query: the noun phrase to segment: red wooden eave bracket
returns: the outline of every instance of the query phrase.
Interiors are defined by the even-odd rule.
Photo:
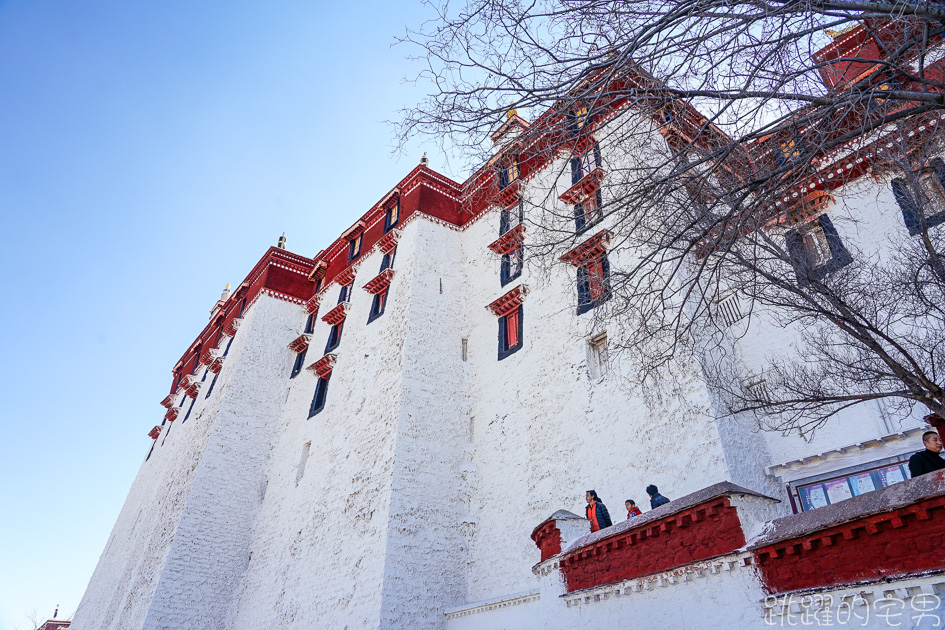
[[[156,425],[152,428],[148,434],[148,435],[151,439],[156,440],[160,435],[161,431],[161,427]]]
[[[217,350],[211,349],[201,354],[199,362],[200,365],[209,366],[213,362],[217,354]]]
[[[341,285],[347,285],[352,283],[355,277],[357,269],[356,265],[351,265],[339,273],[335,279],[336,282]]]
[[[389,268],[383,271],[377,276],[364,285],[363,289],[372,294],[377,294],[382,292],[389,287],[392,278],[394,274],[394,270]]]
[[[341,302],[322,317],[322,320],[333,326],[338,324],[344,321],[350,302]]]
[[[384,235],[378,242],[379,249],[385,254],[391,254],[396,247],[402,233],[402,231],[394,229]]]
[[[301,334],[301,335],[288,344],[288,348],[294,352],[299,353],[307,349],[311,339],[311,334]]]
[[[222,368],[222,364],[225,357],[221,356],[216,358],[212,364],[207,368],[216,375],[218,375]]]
[[[240,325],[242,321],[242,317],[238,317],[231,320],[224,329],[224,335],[232,337],[235,336],[236,332]]]
[[[575,204],[580,202],[585,198],[593,194],[600,188],[600,184],[604,176],[604,171],[599,166],[578,181],[562,194],[559,198],[564,204]]]
[[[496,203],[504,207],[507,207],[518,203],[520,196],[520,189],[521,179],[518,178],[503,189],[498,192]]]
[[[187,389],[195,382],[197,382],[196,376],[192,374],[187,374],[189,375],[184,375],[179,383],[178,391]]]
[[[305,307],[307,311],[311,314],[317,313],[320,304],[321,294],[316,294],[305,303]]]
[[[528,292],[527,286],[523,285],[519,285],[488,305],[487,307],[492,313],[498,317],[506,315],[521,305]]]
[[[201,387],[202,383],[198,381],[191,384],[185,392],[186,396],[193,398],[196,398],[199,391]]]
[[[178,416],[180,411],[180,407],[175,407],[168,410],[164,416],[167,421],[173,422]]]
[[[568,263],[576,266],[580,266],[601,256],[609,248],[613,233],[608,230],[602,230],[571,250],[559,259],[563,262]]]
[[[321,378],[327,378],[331,372],[336,362],[337,358],[336,354],[329,353],[325,355],[320,359],[309,367],[308,369],[314,371]]]
[[[358,221],[344,232],[342,234],[340,238],[343,239],[350,239],[360,233],[364,232],[366,225],[364,220],[359,219]]]
[[[170,394],[163,399],[160,404],[166,408],[171,408],[175,403],[178,393],[178,391],[174,391],[176,392]]]
[[[328,265],[328,261],[321,259],[315,263],[315,265],[312,270],[309,274],[308,279],[313,283],[324,277],[327,271]]]
[[[524,235],[525,227],[523,223],[519,223],[518,225],[508,231],[487,247],[497,254],[502,255],[508,254],[515,250],[524,240]]]

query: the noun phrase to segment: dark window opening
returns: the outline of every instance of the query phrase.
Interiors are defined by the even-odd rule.
[[[304,330],[304,334],[313,334],[314,330],[316,318],[316,314],[312,313],[307,318]]]
[[[779,167],[792,162],[801,158],[805,150],[804,144],[798,137],[790,140],[780,143],[778,153],[776,153],[776,161]]]
[[[396,247],[389,253],[385,253],[382,259],[382,265],[381,263],[380,273],[390,268],[392,268],[396,253]]]
[[[918,200],[905,179],[899,178],[893,179],[891,184],[895,199],[900,207],[908,233],[913,236],[922,232],[923,221],[926,229],[945,223],[945,162],[938,157],[929,161],[930,169],[919,174],[917,182]]]
[[[503,235],[513,228],[523,222],[524,216],[524,201],[520,200],[517,207],[503,208],[500,214],[500,235]]]
[[[224,351],[223,356],[227,356],[228,353],[231,345],[233,341],[234,337],[230,337],[227,343],[227,345]]]
[[[374,295],[371,309],[368,321],[370,323],[382,315],[386,305],[388,288],[385,288],[384,290]]]
[[[304,365],[305,358],[307,351],[307,347],[306,349],[301,351],[302,352],[297,353],[290,376],[290,378],[295,378],[301,371]]]
[[[324,352],[327,353],[337,348],[340,342],[342,332],[343,322],[342,322],[332,326],[327,344]]]
[[[394,227],[396,226],[399,221],[400,209],[400,202],[399,197],[395,202],[388,207],[386,211],[385,222],[385,233],[390,231]]]
[[[194,364],[190,374],[196,374],[200,364],[199,362],[200,358],[201,350],[202,346],[198,345],[195,351]]]
[[[246,307],[246,298],[243,298],[240,307],[239,312],[237,317],[242,317],[243,314]]]
[[[353,260],[359,256],[361,251],[362,234],[358,234],[349,241],[349,260]]]
[[[585,105],[576,109],[569,113],[569,130],[572,135],[577,135],[590,122],[590,118],[588,109]]]
[[[342,286],[339,295],[338,304],[349,301],[353,284],[353,283],[346,285]]]
[[[520,172],[518,157],[514,156],[511,161],[511,162],[499,169],[499,187],[501,191],[519,178]]]
[[[209,398],[209,397],[212,392],[216,382],[219,375],[215,374],[214,378],[212,380],[207,392],[204,399]]]
[[[190,417],[191,413],[196,401],[196,397],[191,400],[190,406],[189,406],[184,418],[181,423],[185,422]]]
[[[602,194],[599,189],[595,194],[587,198],[583,201],[575,205],[575,222],[578,233],[583,232],[598,222],[603,219],[602,200]]]
[[[320,377],[318,380],[310,409],[309,413],[309,417],[311,417],[323,410],[325,406],[330,375],[330,373],[325,377]]]
[[[577,313],[582,314],[594,308],[611,297],[610,273],[609,262],[605,253],[599,258],[589,262],[585,265],[578,268],[577,275],[578,304]]]
[[[523,344],[523,310],[521,305],[516,308],[504,316],[500,317],[498,321],[499,329],[499,344],[498,359],[501,360],[519,350]]]
[[[852,257],[842,242],[838,233],[827,215],[823,215],[803,228],[789,232],[785,237],[788,251],[799,285],[807,285],[812,280],[821,280],[831,273],[851,263]]]
[[[572,186],[588,175],[595,169],[602,165],[602,159],[599,145],[595,143],[593,147],[580,156],[571,159]]]
[[[503,255],[501,261],[500,283],[504,286],[521,275],[522,271],[522,246],[520,243],[512,252]]]

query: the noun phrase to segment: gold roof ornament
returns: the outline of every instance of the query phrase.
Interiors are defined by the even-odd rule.
[[[512,119],[513,117],[517,117],[518,115],[517,109],[515,109],[515,101],[512,101],[510,105],[510,109],[507,111],[506,116],[507,121]]]

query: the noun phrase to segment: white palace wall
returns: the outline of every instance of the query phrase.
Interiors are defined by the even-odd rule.
[[[616,341],[621,330],[595,322],[594,312],[576,315],[575,270],[562,263],[543,268],[528,259],[529,231],[540,218],[526,209],[526,266],[520,278],[500,287],[500,258],[486,247],[499,237],[499,211],[494,209],[459,230],[418,212],[402,224],[385,314],[367,324],[372,296],[361,287],[381,269],[381,252],[372,249],[360,261],[324,409],[309,418],[317,377],[308,367],[322,357],[330,326],[320,319],[338,303],[338,283],[324,290],[303,372],[289,379],[295,353],[286,346],[302,332],[308,313],[304,306],[263,294],[247,308],[212,394],[207,399],[208,376],[189,416],[167,425],[138,474],[75,618],[73,630],[187,629],[211,624],[233,629],[286,628],[600,628],[668,615],[678,627],[757,627],[762,593],[750,567],[665,590],[637,589],[632,597],[564,598],[559,574],[532,573],[539,556],[529,534],[552,511],[564,508],[583,515],[584,490],[596,488],[616,522],[625,519],[624,498],[649,508],[644,486],[652,482],[673,499],[726,480],[782,500],[780,514],[791,511],[782,486],[768,468],[921,424],[917,417],[891,420],[874,407],[848,412],[810,436],[776,436],[758,430],[754,420],[723,418],[696,364],[677,363],[665,369],[680,385],[680,395],[660,397],[626,386],[633,358],[614,356],[605,375],[593,375],[588,365],[588,339],[603,332]],[[849,190],[853,210],[840,205],[829,210],[844,240],[866,252],[885,246],[884,235],[904,228],[888,187]],[[748,373],[763,370],[766,353],[791,345],[791,334],[757,311],[751,329],[733,344]],[[498,319],[486,306],[519,284],[529,288],[523,307],[523,348],[498,360]],[[534,204],[563,192],[561,160],[523,185]],[[608,253],[612,268],[629,265],[633,254],[618,247]],[[893,453],[899,446],[880,445],[867,453]],[[612,225],[607,218],[590,233]]]

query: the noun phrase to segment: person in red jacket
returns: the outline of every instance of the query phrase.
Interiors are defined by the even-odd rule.
[[[629,499],[625,501],[625,505],[628,513],[627,518],[629,519],[642,514],[642,512],[636,505],[634,500]]]
[[[586,516],[591,524],[591,532],[595,532],[603,528],[611,526],[612,522],[606,507],[599,498],[595,490],[587,490],[586,495],[587,506],[586,509]]]

